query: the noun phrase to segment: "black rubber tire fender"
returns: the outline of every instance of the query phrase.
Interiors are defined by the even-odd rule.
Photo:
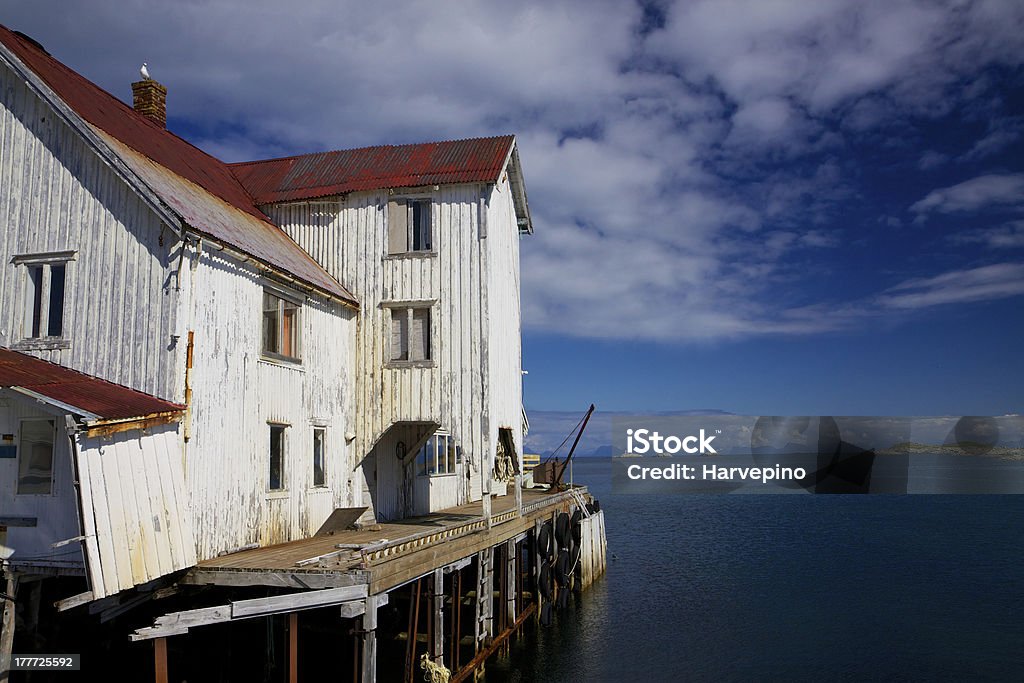
[[[557,516],[555,526],[555,536],[561,549],[569,546],[571,539],[569,530],[570,524],[569,514],[562,512]]]
[[[538,589],[541,595],[546,601],[550,601],[553,593],[553,580],[551,566],[547,561],[541,564],[538,582],[539,584]]]
[[[538,553],[542,560],[550,561],[554,555],[552,527],[550,522],[545,522],[541,527],[538,533],[537,543]]]
[[[569,563],[570,559],[569,550],[564,548],[559,551],[555,564],[555,579],[560,587],[566,587],[568,583],[570,565]]]

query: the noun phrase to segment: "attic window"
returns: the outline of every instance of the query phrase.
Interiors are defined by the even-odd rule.
[[[388,205],[388,255],[398,255],[416,252],[430,252],[433,246],[432,223],[432,201],[428,198],[402,198],[391,200]]]

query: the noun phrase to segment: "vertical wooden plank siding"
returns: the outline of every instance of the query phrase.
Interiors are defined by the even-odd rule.
[[[82,488],[83,510],[92,507],[92,519],[85,523],[93,529],[100,567],[89,567],[95,597],[109,595],[195,564],[196,560],[190,511],[184,502],[184,485],[178,441],[178,424],[151,427],[151,433],[123,432],[107,437],[79,437],[79,469],[88,486]]]
[[[353,394],[355,318],[351,309],[318,297],[295,292],[303,302],[300,314],[301,338],[298,364],[262,357],[262,300],[265,280],[253,267],[207,247],[200,252],[190,251],[189,295],[192,302],[188,327],[194,332],[192,436],[186,447],[187,488],[194,512],[198,558],[204,559],[254,543],[268,545],[313,534],[334,508],[353,506],[353,458],[345,434],[351,427],[355,405]],[[284,489],[269,491],[269,424],[285,425]],[[326,487],[313,487],[312,456],[314,426],[326,429]]]
[[[173,312],[177,295],[173,284],[171,254],[175,240],[156,215],[103,161],[5,66],[0,66],[0,209],[0,292],[0,346],[17,348],[25,339],[24,315],[27,286],[26,269],[12,262],[15,256],[67,251],[75,251],[74,260],[67,263],[63,334],[68,341],[63,348],[25,349],[30,354],[161,397],[178,401],[177,351],[171,343]]]
[[[488,294],[487,330],[488,348],[488,411],[490,416],[489,437],[494,450],[500,428],[511,429],[515,446],[518,471],[522,472],[523,435],[522,412],[523,407],[522,388],[519,234],[512,194],[507,174],[502,174],[502,178],[491,190],[487,204]]]
[[[435,423],[454,437],[465,453],[463,468],[470,468],[471,478],[467,488],[465,469],[460,469],[457,477],[430,482],[426,512],[481,498],[484,477],[489,477],[499,426],[513,429],[518,454],[522,452],[518,229],[507,179],[496,187],[478,184],[452,185],[417,190],[416,195],[428,194],[433,202],[433,253],[388,257],[387,212],[403,192],[380,191],[353,193],[345,197],[263,206],[263,210],[315,259],[355,294],[361,305],[357,345],[355,469],[361,473],[361,505],[372,505],[380,519],[401,517],[401,475],[394,462],[394,442],[408,440],[387,431],[400,423]],[[389,367],[389,302],[432,302],[432,367]],[[489,222],[486,236],[481,222]]]

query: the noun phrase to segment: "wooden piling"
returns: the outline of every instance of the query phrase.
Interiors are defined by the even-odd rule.
[[[289,644],[289,683],[297,683],[298,679],[298,612],[291,612],[289,616],[288,624]]]
[[[515,539],[509,539],[505,545],[506,549],[505,554],[505,578],[504,582],[505,588],[503,595],[505,599],[505,609],[506,613],[505,620],[505,624],[513,624],[516,620],[516,577],[517,545]]]
[[[436,663],[443,663],[444,647],[444,628],[443,609],[445,596],[444,591],[444,574],[443,569],[439,568],[434,570],[433,579],[433,625],[432,658]]]
[[[376,643],[377,611],[381,596],[371,595],[365,599],[365,610],[363,616],[363,642],[362,665],[362,683],[376,683],[376,660],[377,648]]]
[[[161,637],[154,640],[155,683],[168,683],[169,679],[168,669],[167,648],[166,637]]]
[[[7,683],[9,676],[15,626],[15,617],[16,599],[18,587],[18,575],[12,572],[5,571],[6,584],[5,589],[6,596],[3,600],[2,622],[0,622],[0,682]]]

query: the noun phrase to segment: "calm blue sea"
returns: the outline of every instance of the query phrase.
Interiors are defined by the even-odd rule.
[[[552,628],[533,628],[514,644],[509,659],[489,664],[487,680],[493,683],[521,681],[846,680],[1020,680],[1024,675],[1024,496],[863,496],[611,495],[609,458],[588,458],[575,462],[575,481],[588,485],[605,509],[610,560],[606,576],[558,616]]]

